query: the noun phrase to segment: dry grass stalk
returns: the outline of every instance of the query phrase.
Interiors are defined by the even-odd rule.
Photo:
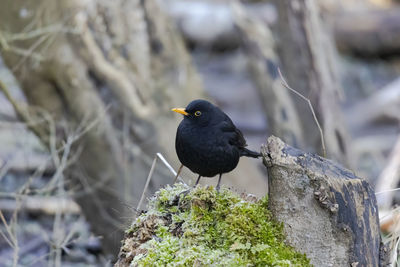
[[[384,210],[389,210],[393,202],[394,192],[397,191],[397,187],[400,180],[400,135],[389,157],[388,163],[381,173],[377,181],[376,187],[377,195],[377,199],[379,207]]]
[[[284,78],[279,68],[278,67],[278,72],[282,81],[282,85],[286,88],[288,89],[307,102],[311,112],[313,116],[313,118],[319,131],[321,139],[321,144],[323,153],[323,157],[326,157],[327,154],[326,151],[325,141],[323,131],[318,120],[312,105],[310,99],[309,99],[294,89],[290,87]]]
[[[182,182],[183,181],[181,177],[179,176],[180,172],[182,169],[183,165],[179,168],[178,173],[176,172],[163,156],[161,153],[156,153],[156,156],[155,156],[153,161],[147,178],[146,183],[143,190],[140,200],[136,209],[138,211],[140,211],[140,208],[144,200],[145,196],[145,194],[149,185],[154,172],[157,160],[158,157],[162,162],[172,173],[175,177],[174,182],[179,178]]]

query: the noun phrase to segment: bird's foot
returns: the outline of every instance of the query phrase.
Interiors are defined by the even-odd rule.
[[[187,194],[191,192],[190,191],[193,189],[187,189],[189,190],[185,190],[181,192],[177,195],[178,199],[178,209],[182,208],[181,207],[181,200],[184,199]],[[183,194],[183,198],[182,196]]]
[[[178,196],[179,196],[183,195],[184,197],[193,189],[187,189],[189,190],[185,190],[179,193]]]

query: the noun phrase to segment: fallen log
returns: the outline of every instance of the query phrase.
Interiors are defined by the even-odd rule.
[[[241,45],[241,35],[235,25],[235,18],[231,8],[231,3],[220,1],[192,1],[170,0],[168,1],[163,1],[166,12],[172,17],[185,40],[190,43],[201,46],[218,48],[223,49],[234,49]],[[253,17],[258,19],[266,24],[273,24],[276,20],[277,16],[275,8],[271,4],[263,2],[257,3],[248,3],[242,6]]]
[[[43,197],[37,196],[21,196],[19,200],[9,199],[0,199],[0,210],[3,212],[13,212],[19,210],[34,214],[39,214],[54,215],[58,213],[63,214],[81,214],[81,210],[77,203],[71,199],[58,197],[48,196]]]
[[[381,9],[371,7],[366,9],[364,4],[362,8],[344,2],[336,6],[337,1],[331,1],[331,4],[326,1],[318,1],[318,6],[325,15],[329,15],[330,19],[334,27],[333,35],[336,41],[337,46],[341,52],[361,56],[387,56],[400,53],[400,39],[398,34],[400,31],[400,16],[398,16],[400,8],[396,7]],[[163,6],[167,13],[172,17],[185,40],[196,45],[217,47],[227,49],[237,48],[241,43],[241,34],[235,26],[235,19],[229,2],[221,1],[206,1],[168,0]],[[278,15],[275,7],[266,1],[262,1],[255,3],[245,3],[244,7],[251,17],[260,20],[268,26],[276,24]],[[343,9],[343,3],[347,5]]]
[[[400,119],[400,78],[397,78],[365,99],[360,101],[351,107],[348,111],[349,116],[348,123],[349,127],[351,127],[355,130],[368,126],[368,124],[384,124],[397,123]]]
[[[340,14],[335,18],[334,33],[336,44],[341,52],[351,54],[362,56],[387,56],[395,54],[400,54],[400,40],[399,36],[400,30],[400,15],[399,17],[400,8],[389,8],[387,9],[383,9],[363,10],[355,12],[344,12]]]

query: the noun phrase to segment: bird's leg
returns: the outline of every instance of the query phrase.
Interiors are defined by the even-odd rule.
[[[220,184],[222,176],[222,172],[219,176],[218,182],[216,188],[219,193],[220,188]]]
[[[184,197],[192,190],[190,189],[183,191],[180,193],[179,192],[179,196],[183,195]],[[201,177],[201,175],[199,175],[195,184],[193,188],[195,188],[199,182],[199,181]],[[180,205],[179,203],[178,208]]]
[[[179,194],[179,200],[181,195],[183,195],[184,198],[191,190],[192,189],[188,189],[188,190],[183,191],[180,193]],[[195,184],[193,187],[194,188],[197,186],[201,177],[201,175],[199,175]],[[179,201],[178,208],[180,207],[180,203]]]
[[[194,186],[195,188],[197,186],[200,180],[201,176],[202,175],[199,175],[196,182]]]

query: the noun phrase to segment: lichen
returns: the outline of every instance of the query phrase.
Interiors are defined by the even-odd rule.
[[[290,266],[311,266],[305,255],[297,252],[291,247],[285,244],[282,224],[274,221],[267,207],[267,197],[255,201],[250,197],[242,197],[227,189],[222,189],[219,193],[212,187],[199,187],[192,189],[180,183],[173,186],[169,186],[157,192],[148,204],[149,210],[137,218],[131,228],[126,231],[127,235],[121,250],[120,261],[128,265],[135,266]],[[121,261],[121,254],[124,260]]]

